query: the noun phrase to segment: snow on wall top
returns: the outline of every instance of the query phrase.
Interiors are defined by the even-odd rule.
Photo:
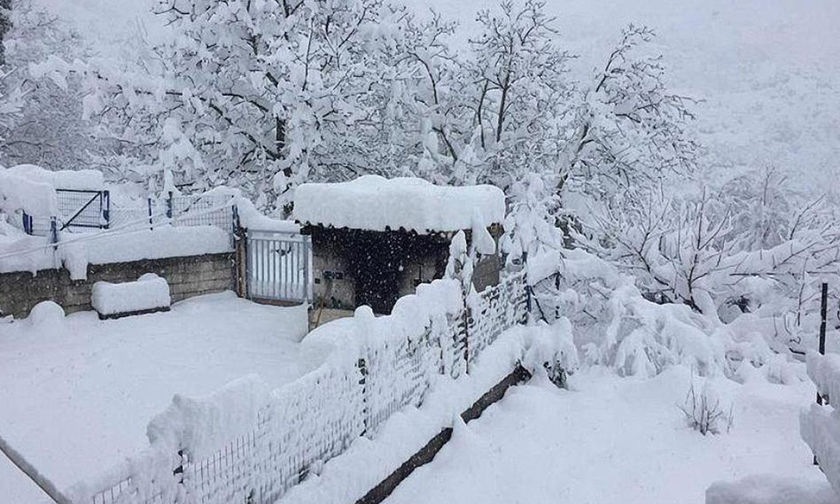
[[[103,173],[98,170],[60,170],[56,171],[48,170],[36,165],[28,164],[22,164],[7,169],[8,174],[24,178],[34,182],[49,184],[56,189],[87,190],[100,190],[104,188],[104,180]]]
[[[57,197],[54,188],[48,183],[32,180],[8,169],[0,168],[0,211],[10,214],[22,210],[31,215],[40,216],[46,216],[57,215],[58,210]]]
[[[349,182],[303,184],[296,189],[294,201],[294,217],[298,222],[336,227],[377,231],[404,229],[421,233],[455,231],[473,228],[475,217],[480,225],[487,227],[503,220],[505,213],[505,195],[498,187],[487,185],[456,187],[434,185],[422,179],[405,177],[389,179],[374,175],[366,175]]]

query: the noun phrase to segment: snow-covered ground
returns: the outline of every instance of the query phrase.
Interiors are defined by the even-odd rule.
[[[677,404],[682,404],[692,379],[690,371],[677,366],[650,380],[618,378],[611,372],[596,368],[575,375],[571,381],[573,391],[559,390],[545,379],[535,378],[530,383],[510,390],[504,399],[468,425],[457,425],[452,439],[430,464],[421,468],[399,486],[386,503],[407,504],[454,502],[508,503],[540,503],[703,504],[706,488],[713,482],[764,473],[798,478],[807,483],[828,488],[824,475],[812,465],[812,453],[797,434],[799,409],[813,402],[814,388],[808,381],[786,386],[760,380],[743,385],[724,379],[713,382],[724,403],[734,399],[734,425],[729,433],[704,437],[686,426]]]
[[[92,477],[149,445],[145,428],[150,419],[168,406],[174,393],[201,397],[244,375],[255,373],[274,387],[296,378],[320,364],[327,350],[315,345],[299,346],[307,325],[305,309],[264,306],[241,300],[230,292],[191,299],[174,305],[171,312],[100,322],[94,312],[75,313],[63,319],[48,312],[12,324],[0,322],[0,434],[62,489],[83,478]],[[45,496],[4,457],[0,457],[0,502],[14,504],[42,502]]]

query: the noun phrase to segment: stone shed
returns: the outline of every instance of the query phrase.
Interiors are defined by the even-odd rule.
[[[352,181],[339,183],[304,184],[295,191],[294,214],[304,233],[312,236],[315,309],[349,310],[368,304],[376,313],[389,314],[398,297],[413,293],[417,285],[442,277],[446,268],[451,240],[460,231],[464,231],[468,241],[482,244],[473,279],[478,291],[498,282],[501,262],[498,253],[498,242],[505,213],[504,192],[493,186],[484,185],[460,187],[438,186],[417,178],[386,179],[378,176],[364,176]]]

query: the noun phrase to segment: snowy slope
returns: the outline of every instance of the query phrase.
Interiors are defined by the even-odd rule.
[[[836,153],[840,146],[840,59],[840,37],[836,34],[840,19],[840,4],[834,0],[742,0],[735,2],[724,0],[548,0],[546,9],[556,17],[564,47],[580,56],[573,66],[574,76],[586,78],[603,65],[622,28],[630,23],[649,25],[658,33],[657,48],[663,53],[674,91],[705,101],[697,106],[698,125],[702,138],[721,162],[730,161],[737,165],[772,165],[791,171],[802,188],[818,191],[831,186],[840,174]],[[434,8],[448,17],[460,19],[468,31],[475,29],[474,11],[496,3],[485,0],[419,0],[411,3],[419,8]]]
[[[810,449],[795,435],[799,408],[812,401],[812,386],[804,381],[793,386],[775,385],[763,381],[742,385],[720,378],[717,384],[723,396],[734,400],[734,425],[731,432],[705,437],[685,426],[677,404],[681,404],[691,379],[690,370],[677,366],[650,380],[622,379],[597,368],[572,377],[573,391],[558,390],[542,377],[510,390],[504,399],[468,425],[456,425],[452,440],[429,464],[418,469],[386,500],[386,504],[455,503],[479,502],[487,504],[527,503],[634,504],[703,504],[706,487],[716,480],[731,480],[753,474],[770,474],[790,477],[828,493],[829,487],[822,473],[812,465]]]

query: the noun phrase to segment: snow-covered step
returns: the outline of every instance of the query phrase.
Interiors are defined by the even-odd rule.
[[[93,286],[91,300],[92,307],[97,311],[100,319],[110,319],[169,310],[171,304],[170,289],[166,280],[152,273],[148,273],[141,276],[137,281],[121,283],[97,282]]]

